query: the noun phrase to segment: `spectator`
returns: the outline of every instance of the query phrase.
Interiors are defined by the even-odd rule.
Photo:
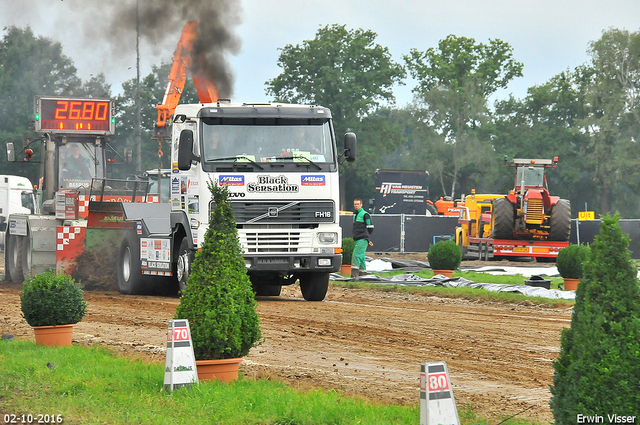
[[[355,244],[355,246],[352,257],[352,265],[351,276],[357,278],[361,275],[365,275],[366,267],[365,255],[368,246],[373,246],[373,243],[369,239],[374,227],[369,213],[363,209],[362,200],[357,197],[354,201],[355,214],[353,220],[353,237]]]

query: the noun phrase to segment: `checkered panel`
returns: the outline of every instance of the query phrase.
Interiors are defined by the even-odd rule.
[[[78,200],[78,212],[80,217],[85,218],[89,215],[88,214],[89,196],[83,195],[79,195]]]
[[[85,248],[86,231],[86,227],[82,226],[56,226],[56,271],[59,273],[64,272],[71,273],[75,267],[77,257],[84,252]]]
[[[85,227],[73,226],[57,226],[56,249],[57,251],[61,251],[65,250],[65,245],[76,245],[81,239],[84,240],[86,229]]]

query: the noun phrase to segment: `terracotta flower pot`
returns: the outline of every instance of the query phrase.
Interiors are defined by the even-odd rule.
[[[449,278],[452,278],[453,272],[453,270],[447,270],[437,269],[433,269],[434,275],[434,276],[439,274]]]
[[[580,279],[570,278],[564,278],[564,289],[567,290],[577,290],[578,285],[580,281]]]
[[[351,265],[347,264],[342,264],[341,267],[340,273],[345,276],[349,275],[350,277],[351,273]]]
[[[230,382],[236,380],[239,374],[239,365],[243,358],[232,358],[230,359],[208,360],[196,360],[197,372],[199,381],[211,381],[215,379],[222,382]]]
[[[65,324],[67,325],[47,326],[42,326],[32,327],[34,331],[37,345],[52,346],[72,346],[72,335],[74,324]]]

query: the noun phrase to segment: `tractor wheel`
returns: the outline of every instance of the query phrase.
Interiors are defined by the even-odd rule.
[[[570,201],[565,199],[560,199],[553,207],[551,213],[550,223],[549,240],[556,241],[565,241],[569,240],[571,228],[571,212]]]
[[[464,247],[463,244],[463,238],[461,233],[458,237],[458,241],[457,243],[461,250],[462,254],[462,260],[467,259],[468,247]]]
[[[515,213],[513,205],[507,198],[497,198],[493,200],[492,215],[492,228],[491,233],[493,238],[498,239],[512,239],[515,224],[514,221]]]
[[[438,213],[435,207],[432,205],[428,203],[427,202],[426,209],[426,216],[434,216],[438,215]]]

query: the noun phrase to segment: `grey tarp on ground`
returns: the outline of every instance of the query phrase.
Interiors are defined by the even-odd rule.
[[[362,282],[408,286],[432,286],[455,287],[468,287],[478,289],[482,289],[494,292],[511,292],[531,296],[543,297],[553,299],[562,299],[571,300],[575,299],[575,291],[566,291],[554,289],[548,290],[544,288],[521,285],[493,284],[494,283],[477,283],[460,277],[450,278],[441,275],[437,275],[429,279],[421,277],[411,273],[393,276],[381,277],[373,274],[362,276],[357,279]],[[334,281],[355,281],[355,279],[342,277],[340,274],[332,273],[330,279]]]

